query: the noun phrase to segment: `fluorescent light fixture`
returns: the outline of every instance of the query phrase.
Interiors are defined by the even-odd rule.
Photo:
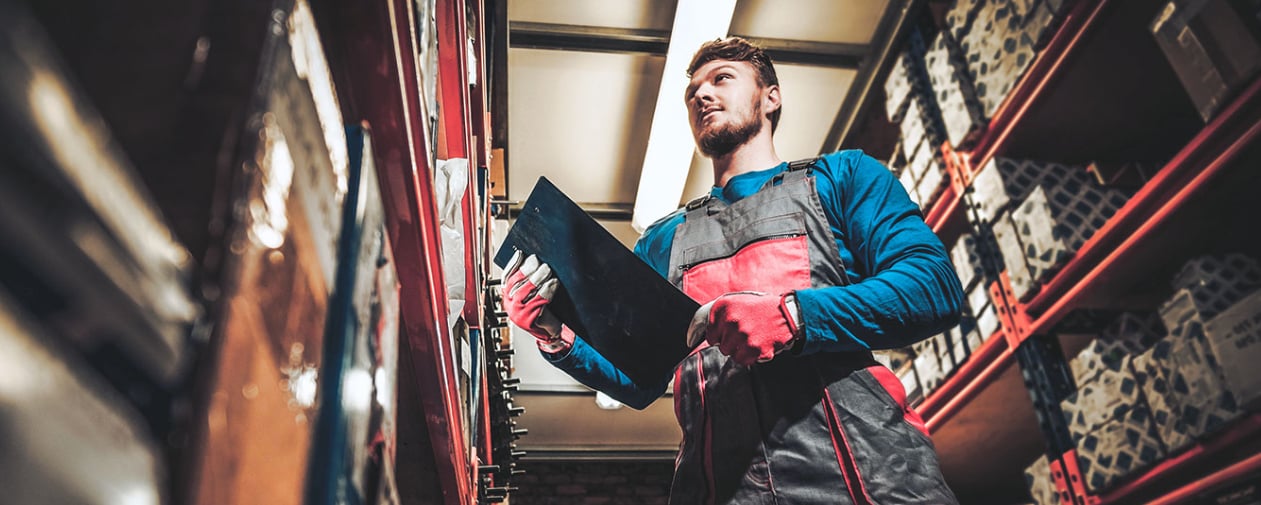
[[[682,197],[695,147],[687,117],[683,96],[688,80],[686,69],[694,53],[704,42],[726,36],[729,29],[736,0],[679,0],[677,7],[664,69],[656,105],[632,218],[632,226],[641,233],[656,220],[674,211]]]

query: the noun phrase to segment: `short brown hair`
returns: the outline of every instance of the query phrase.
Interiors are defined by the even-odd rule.
[[[730,37],[717,39],[704,43],[697,51],[688,67],[687,76],[690,78],[698,68],[713,60],[742,61],[750,63],[758,72],[758,83],[762,86],[778,85],[778,78],[771,59],[762,48],[740,37]],[[780,108],[769,114],[772,125],[772,132],[776,129],[782,110],[782,104]]]

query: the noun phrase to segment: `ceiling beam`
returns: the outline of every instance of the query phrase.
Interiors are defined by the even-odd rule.
[[[890,0],[872,38],[873,54],[859,66],[858,72],[846,95],[830,130],[821,147],[820,153],[829,153],[840,149],[853,131],[858,119],[866,114],[871,105],[871,92],[877,83],[884,82],[907,34],[914,26],[915,20],[919,19],[921,10],[926,4],[926,0]]]
[[[669,45],[670,30],[635,29],[512,21],[510,25],[509,46],[517,48],[625,53],[645,53],[665,56]],[[839,68],[858,68],[870,49],[867,45],[782,39],[738,35],[764,48],[775,63],[821,66]]]

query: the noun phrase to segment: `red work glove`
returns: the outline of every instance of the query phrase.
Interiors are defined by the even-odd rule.
[[[792,347],[800,333],[800,328],[794,294],[777,295],[755,292],[736,292],[723,295],[699,309],[689,334],[689,341],[699,340],[699,332],[703,332],[705,340],[738,363],[747,366],[772,359],[776,354]]]
[[[549,311],[547,307],[559,286],[559,282],[547,264],[540,262],[533,254],[523,259],[519,250],[510,260],[505,273],[505,281],[503,285],[503,304],[510,321],[536,338],[539,348],[546,352],[555,353],[571,348],[575,335],[566,327]]]

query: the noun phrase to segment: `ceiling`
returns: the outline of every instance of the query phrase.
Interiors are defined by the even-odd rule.
[[[510,202],[524,202],[538,177],[546,176],[575,201],[592,212],[611,232],[630,248],[639,235],[630,225],[630,210],[634,205],[663,70],[677,0],[621,0],[613,3],[584,0],[509,0],[507,197]],[[762,42],[772,52],[780,82],[784,112],[775,137],[776,151],[782,159],[803,159],[820,154],[862,65],[882,43],[872,40],[889,12],[888,0],[737,0],[729,33]],[[571,457],[574,453],[606,452],[603,456],[639,457],[656,454],[669,459],[680,438],[668,396],[643,411],[597,409],[593,393],[543,361],[533,349],[532,338],[522,333],[511,340],[519,344],[515,365],[522,382],[517,401],[528,409],[519,422],[531,432],[518,443],[534,457]],[[694,153],[689,165],[676,167],[689,173],[680,204],[708,192],[714,178],[709,160]]]

